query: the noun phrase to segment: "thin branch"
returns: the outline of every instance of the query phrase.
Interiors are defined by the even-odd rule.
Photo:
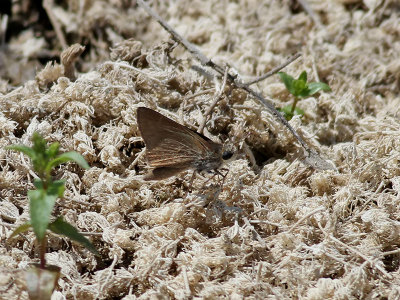
[[[379,257],[384,258],[386,256],[391,255],[398,254],[400,253],[400,249],[397,249],[395,250],[384,252],[380,254],[379,253]]]
[[[220,88],[215,95],[213,101],[206,111],[204,115],[203,119],[198,129],[198,131],[201,135],[203,133],[207,120],[208,116],[209,116],[219,100],[220,100],[221,97],[225,88],[227,79],[228,72],[228,68],[226,67],[223,79],[222,84]]]
[[[183,45],[186,49],[200,61],[202,65],[206,65],[214,68],[222,75],[224,72],[224,68],[214,64],[213,62],[204,55],[191,43],[181,36],[166,22],[154,11],[142,0],[137,0],[137,3],[143,8],[144,8],[147,13],[159,22],[159,23],[165,30],[171,34],[173,39],[178,43]]]
[[[255,229],[253,225],[251,225],[251,224],[247,217],[243,217],[242,219],[247,227],[252,231],[258,241],[261,245],[263,247],[265,247],[265,242],[264,240],[258,233]]]
[[[191,99],[202,95],[207,94],[215,90],[215,88],[211,88],[209,89],[200,91],[194,94],[188,95],[184,97],[184,101],[185,99],[186,101]]]
[[[318,15],[316,15],[308,3],[307,0],[298,0],[298,3],[302,6],[305,11],[311,18],[313,20],[317,27],[322,28],[323,26],[321,21]]]
[[[194,94],[186,95],[180,105],[180,107],[178,111],[179,119],[182,124],[184,124],[183,112],[187,107],[188,100],[195,98],[199,96],[207,94],[215,91],[215,88],[211,88],[209,89],[200,91]]]
[[[56,34],[61,45],[62,49],[66,49],[68,46],[60,25],[57,19],[52,10],[52,6],[54,5],[54,1],[52,0],[44,0],[43,3],[43,7],[45,10],[56,33]]]
[[[315,55],[313,54],[315,54],[313,50],[313,46],[311,46],[310,49],[311,56],[312,62],[312,67],[315,79],[318,82],[320,82],[320,79],[316,65]]]
[[[134,71],[145,76],[150,79],[160,84],[162,84],[162,81],[154,77],[149,74],[148,74],[140,69],[134,67],[128,64],[117,62],[105,62],[104,65],[109,65],[116,66],[129,69]]]
[[[88,202],[75,199],[71,197],[66,196],[65,195],[62,199],[66,201],[72,202],[87,206],[95,206],[96,204]],[[62,206],[66,207],[65,205]]]
[[[303,217],[294,224],[288,231],[288,233],[290,233],[300,224],[305,220],[307,219],[314,214],[323,210],[325,209],[321,207],[319,208],[318,208],[312,211]]]
[[[352,268],[353,266],[347,262],[342,259],[331,254],[326,251],[324,251],[324,255],[340,263],[349,268]],[[302,249],[303,248],[312,252],[315,250],[311,247],[306,245],[302,245]]]
[[[263,265],[261,261],[260,263],[259,261],[256,275],[256,282],[257,284],[261,282],[262,274]]]
[[[255,83],[259,82],[275,74],[281,70],[294,61],[301,56],[301,53],[297,53],[288,59],[287,61],[280,65],[274,68],[265,74],[254,79],[245,84],[249,86]]]
[[[113,275],[113,271],[117,262],[118,262],[118,257],[115,253],[113,259],[113,260],[110,266],[107,271],[109,271],[108,272],[107,276],[103,282],[103,283],[100,282],[102,278],[100,276],[99,281],[99,288],[97,293],[98,297],[95,298],[100,298],[100,296],[103,292],[106,287],[110,282]]]
[[[242,149],[247,156],[250,162],[252,167],[256,169],[259,169],[254,155],[250,148],[246,142],[247,141],[243,141],[242,148]]]
[[[145,152],[145,148],[144,148],[140,151],[142,152],[139,152],[134,160],[130,165],[128,168],[129,169],[133,169],[144,154]]]
[[[285,125],[292,134],[298,141],[304,149],[308,152],[312,151],[311,150],[307,145],[305,142],[298,134],[294,129],[283,116],[280,112],[278,112],[273,104],[271,99],[267,99],[263,97],[260,93],[253,90],[247,85],[236,81],[234,82],[236,86],[243,89],[249,93],[267,107],[274,116],[284,125]]]
[[[9,15],[5,14],[1,16],[0,17],[0,21],[1,25],[0,26],[0,47],[4,47],[5,46],[6,38],[6,34],[8,23],[8,16]]]
[[[192,294],[191,292],[189,280],[188,278],[186,266],[182,266],[182,271],[184,282],[186,293],[185,292],[186,296],[186,297],[190,298],[191,294]]]
[[[75,70],[75,63],[78,59],[85,49],[85,47],[77,43],[72,45],[66,49],[63,50],[60,56],[60,58],[61,62],[64,67],[64,76],[68,78],[72,81],[76,81]]]
[[[248,221],[252,224],[265,224],[277,227],[279,229],[281,229],[282,226],[280,224],[272,222],[265,220],[250,220]]]

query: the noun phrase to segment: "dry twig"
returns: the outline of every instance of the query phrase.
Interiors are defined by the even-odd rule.
[[[57,19],[52,10],[52,6],[54,5],[54,1],[52,0],[44,0],[43,2],[43,6],[53,26],[59,41],[62,49],[66,49],[68,46],[60,25]]]
[[[6,14],[1,16],[0,17],[0,46],[3,47],[4,47],[6,40],[6,34],[8,23],[8,15]]]
[[[281,70],[294,61],[301,56],[301,53],[297,53],[288,59],[287,61],[280,65],[274,68],[265,74],[254,79],[245,84],[249,86],[255,83],[259,82],[275,74]]]
[[[307,0],[298,0],[299,3],[311,18],[317,26],[321,28],[322,27],[322,23],[318,15],[316,15],[308,3]]]
[[[69,78],[71,81],[75,81],[76,78],[75,73],[75,68],[74,64],[75,62],[79,57],[85,49],[85,47],[77,43],[72,45],[63,51],[60,56],[61,62],[64,67],[64,76]]]
[[[215,95],[213,101],[208,108],[205,113],[202,121],[198,129],[198,131],[201,135],[203,133],[207,120],[207,118],[210,114],[214,108],[221,97],[223,92],[224,91],[227,79],[228,72],[228,68],[226,68],[225,71],[221,87],[220,88]]]
[[[288,231],[288,233],[290,233],[300,224],[305,220],[311,216],[316,213],[324,210],[325,209],[321,207],[319,208],[318,208],[312,211],[303,217],[294,224]]]

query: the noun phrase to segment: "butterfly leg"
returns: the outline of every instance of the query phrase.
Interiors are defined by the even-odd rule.
[[[229,169],[223,168],[219,170],[215,170],[216,175],[218,175],[222,177],[222,180],[220,185],[222,190],[223,185],[225,181],[225,179],[229,172]],[[225,173],[224,174],[220,171],[225,171]]]
[[[196,170],[194,170],[190,179],[187,191],[186,190],[185,199],[188,196],[189,192],[192,192],[192,185],[196,174]]]
[[[226,173],[224,174],[218,170],[217,169],[213,170],[213,175],[206,181],[204,183],[202,188],[204,188],[205,185],[216,176],[218,175],[222,177],[222,181],[220,185],[221,188],[221,190],[224,183],[225,178],[227,175],[229,171],[229,169],[222,168],[221,171],[226,171]]]

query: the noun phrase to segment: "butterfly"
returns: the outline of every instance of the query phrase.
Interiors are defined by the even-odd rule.
[[[223,151],[223,146],[210,140],[209,138],[178,123],[151,109],[140,106],[137,110],[137,121],[140,132],[146,147],[146,155],[149,165],[153,168],[149,173],[144,176],[144,180],[162,180],[180,173],[189,169],[193,169],[199,172],[216,170],[222,165],[223,161],[233,157],[233,151]]]

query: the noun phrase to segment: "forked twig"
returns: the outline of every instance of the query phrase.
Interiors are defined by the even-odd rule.
[[[320,19],[318,15],[316,15],[306,0],[298,0],[299,3],[303,8],[309,15],[314,22],[318,27],[322,27],[322,24]]]
[[[8,23],[8,16],[9,15],[5,14],[1,16],[0,17],[0,47],[4,47],[5,46],[6,38],[6,34]]]
[[[100,282],[101,278],[99,278],[99,288],[97,292],[97,295],[100,299],[99,295],[100,296],[102,292],[105,288],[110,282],[111,278],[113,275],[113,271],[118,260],[118,257],[115,253],[113,259],[113,260],[110,266],[107,271],[108,274],[107,275],[103,283]]]
[[[145,148],[144,148],[140,151],[142,152],[139,152],[134,160],[130,165],[128,168],[129,169],[133,169],[136,165],[140,159],[145,153]]]
[[[190,297],[191,293],[190,285],[188,277],[187,272],[186,266],[182,266],[182,272],[184,281],[186,296],[189,297]]]
[[[172,35],[172,39],[178,43],[183,45],[188,51],[198,59],[203,66],[208,66],[212,68],[220,74],[223,75],[225,69],[215,64],[207,57],[203,54],[191,43],[180,35],[165,21],[154,11],[142,0],[137,0],[137,3],[151,16],[158,21],[160,25]],[[233,77],[230,74],[229,77]]]
[[[297,53],[288,59],[287,61],[280,65],[274,68],[265,74],[254,79],[245,84],[249,86],[255,83],[259,82],[275,74],[294,61],[301,56],[301,53]]]
[[[305,220],[309,218],[311,216],[316,213],[324,210],[324,208],[320,207],[312,211],[303,217],[294,224],[287,232],[287,233],[291,233],[295,228]]]
[[[242,150],[243,150],[245,154],[248,158],[250,162],[252,167],[257,169],[259,168],[257,164],[256,159],[253,153],[250,148],[246,142],[245,140],[242,145]]]
[[[198,131],[201,135],[203,133],[207,120],[207,118],[210,114],[214,108],[221,97],[225,88],[226,83],[227,79],[228,72],[228,68],[226,68],[225,71],[221,87],[220,88],[215,95],[213,101],[208,108],[205,113],[202,121],[198,129]]]
[[[240,88],[246,91],[267,107],[268,110],[284,125],[285,125],[307,153],[304,162],[315,168],[322,169],[333,169],[332,165],[331,165],[320,157],[316,152],[310,148],[283,116],[280,112],[277,111],[271,99],[266,99],[259,93],[253,90],[249,85],[244,83],[237,79],[237,77],[228,73],[226,78],[238,88]],[[198,59],[203,66],[208,66],[221,75],[224,75],[226,69],[216,64],[210,59],[203,54],[191,43],[180,35],[165,21],[142,0],[137,0],[137,3],[165,29],[172,35],[172,39],[184,46],[190,53]]]
[[[67,42],[63,33],[60,25],[55,15],[52,10],[52,6],[54,5],[54,1],[52,0],[44,0],[43,3],[43,7],[45,10],[49,18],[51,23],[53,26],[59,41],[62,48],[62,49],[66,49],[68,46]]]

